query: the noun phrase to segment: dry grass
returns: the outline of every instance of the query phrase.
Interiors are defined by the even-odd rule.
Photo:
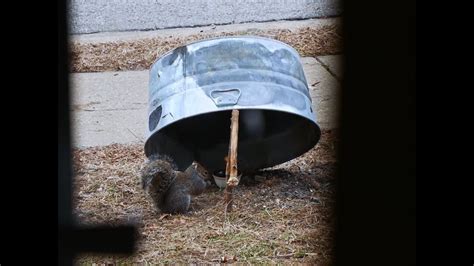
[[[245,31],[227,32],[219,32],[196,34],[184,37],[174,36],[164,37],[146,38],[138,40],[101,43],[88,43],[72,42],[71,47],[71,72],[95,72],[128,70],[144,70],[149,69],[152,63],[161,55],[170,50],[194,41],[204,39],[224,36],[247,35],[254,35],[276,39],[286,43],[292,46],[299,52],[301,56],[312,56],[337,54],[342,52],[341,31],[341,27],[339,23],[332,25],[326,25],[316,28],[302,28],[294,31],[283,29],[264,30],[254,29]]]
[[[144,161],[142,146],[136,145],[113,145],[74,151],[74,167],[76,172],[75,187],[75,212],[83,224],[100,223],[116,224],[130,220],[137,221],[140,237],[137,253],[130,257],[119,257],[84,254],[76,258],[76,264],[109,263],[141,264],[174,263],[200,263],[213,264],[222,262],[223,256],[229,262],[233,262],[234,256],[239,263],[302,263],[322,265],[332,264],[334,223],[335,219],[333,207],[337,139],[334,132],[323,132],[320,143],[305,155],[277,167],[263,171],[259,175],[266,177],[264,181],[257,182],[253,178],[244,176],[235,191],[235,207],[233,212],[224,216],[223,193],[214,185],[203,194],[193,199],[193,209],[189,214],[168,216],[162,219],[140,187],[139,169]]]

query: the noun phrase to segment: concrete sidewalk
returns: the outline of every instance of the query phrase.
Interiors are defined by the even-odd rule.
[[[147,120],[148,82],[148,71],[139,71],[106,72],[94,73],[71,73],[72,97],[72,104],[71,109],[72,113],[74,146],[80,148],[107,145],[114,143],[144,143],[145,137]],[[338,100],[337,96],[340,90],[340,80],[341,70],[339,62],[342,56],[324,56],[316,58],[308,57],[301,58],[313,101],[313,109],[317,111],[319,124],[324,129],[336,128],[336,114]]]
[[[191,27],[208,25],[237,24],[245,22],[264,22],[278,20],[291,20],[339,16],[342,12],[341,0],[281,0],[277,1],[233,0],[221,0],[217,1],[201,0],[184,0],[180,1],[166,0],[157,1],[151,0],[131,1],[89,0],[71,0],[70,5],[70,31],[75,34],[115,31],[142,31],[158,29],[184,27]]]

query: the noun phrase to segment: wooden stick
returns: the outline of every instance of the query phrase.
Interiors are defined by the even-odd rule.
[[[238,183],[237,175],[238,175],[237,157],[238,141],[239,119],[239,110],[233,110],[232,112],[231,125],[231,135],[229,155],[230,167],[230,174],[227,184],[233,187],[237,185]]]
[[[228,154],[224,159],[226,163],[226,167],[225,174],[226,180],[228,180],[230,176],[230,162],[229,157],[230,145],[230,141],[229,144]]]
[[[226,162],[226,176],[228,173],[227,185],[225,191],[225,197],[226,211],[232,211],[232,191],[235,186],[238,185],[239,181],[237,178],[238,173],[237,158],[238,139],[239,117],[239,110],[233,110],[231,120],[231,131],[230,140],[229,151]]]

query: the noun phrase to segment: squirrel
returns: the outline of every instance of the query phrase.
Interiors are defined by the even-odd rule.
[[[207,170],[200,164],[195,161],[184,171],[179,171],[176,165],[172,159],[165,155],[152,155],[141,170],[142,187],[145,191],[152,199],[156,207],[164,213],[186,213],[189,209],[191,202],[191,195],[195,196],[203,193],[206,188],[210,183],[210,176]]]

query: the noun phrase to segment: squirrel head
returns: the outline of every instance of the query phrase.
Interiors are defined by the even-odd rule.
[[[195,161],[193,161],[192,165],[193,167],[200,176],[205,180],[209,180],[211,179],[211,175],[207,169],[197,162]]]

